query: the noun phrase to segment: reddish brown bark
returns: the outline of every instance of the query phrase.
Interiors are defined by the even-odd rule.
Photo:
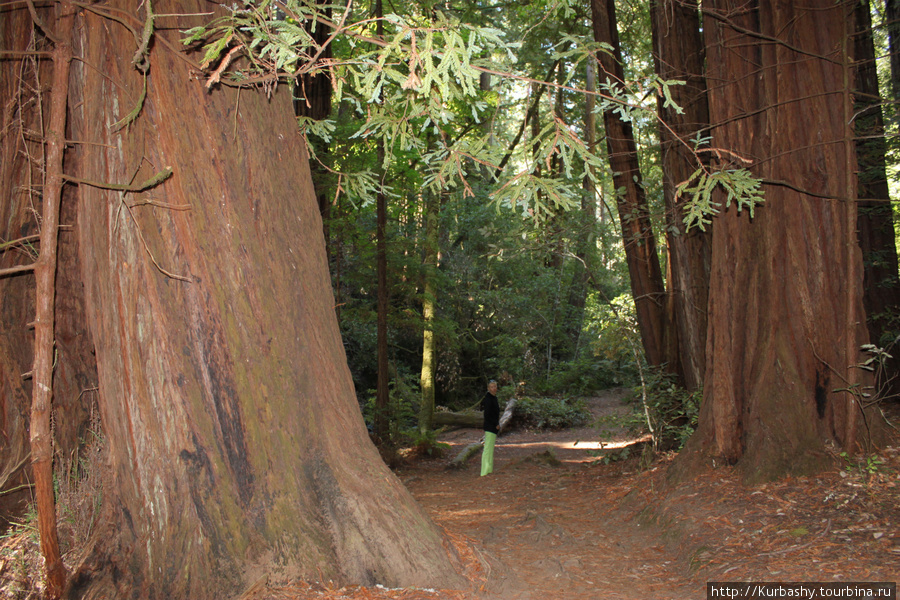
[[[652,365],[661,365],[666,361],[665,338],[665,291],[647,201],[642,183],[635,141],[631,124],[612,111],[608,110],[603,113],[610,167],[612,171],[627,263],[640,331],[646,359]],[[599,52],[600,80],[610,79],[613,84],[623,84],[624,78],[614,2],[610,0],[592,0],[591,6],[594,41],[609,44],[613,49],[613,53]]]
[[[854,122],[857,139],[856,144],[859,167],[858,235],[863,257],[864,289],[863,300],[867,316],[867,325],[872,343],[884,347],[890,346],[897,336],[900,317],[900,285],[893,217],[886,171],[886,154],[887,148],[876,64],[869,1],[859,1],[854,11],[855,21],[856,114]],[[880,396],[884,397],[896,395],[900,385],[900,363],[895,359],[888,359],[879,373],[877,382]],[[895,346],[887,349],[893,355]]]
[[[0,240],[30,239],[25,245],[7,246],[0,255],[0,269],[19,268],[33,264],[39,231],[31,207],[39,205],[33,186],[41,181],[42,173],[36,161],[30,162],[27,157],[41,157],[42,144],[28,140],[21,130],[43,131],[44,127],[33,90],[44,77],[49,78],[49,69],[39,69],[40,64],[50,65],[49,61],[26,58],[21,61],[8,60],[0,72],[0,126]],[[32,370],[34,335],[26,325],[34,319],[34,284],[32,270],[19,275],[0,277],[0,473],[3,477],[3,492],[0,496],[0,515],[5,519],[20,515],[31,498],[30,490],[27,486],[33,479],[26,468],[31,460],[27,426],[30,412],[31,380],[22,376]],[[4,49],[26,51],[33,23],[24,7],[21,11],[7,13],[0,21],[0,40],[9,40]]]
[[[751,6],[730,0],[704,2],[709,79],[718,83],[709,93],[715,147],[752,161],[753,173],[767,181],[765,204],[757,209],[755,218],[730,208],[714,225],[706,379],[700,424],[685,456],[695,458],[702,452],[729,463],[739,463],[748,479],[756,480],[819,469],[828,459],[826,444],[832,442],[854,452],[865,433],[855,397],[840,389],[866,383],[852,366],[860,362],[859,346],[867,340],[861,300],[860,252],[856,240],[856,164],[850,120],[850,45],[846,30],[850,7],[824,0],[803,4],[769,0]]]
[[[368,439],[357,405],[334,314],[320,221],[303,145],[294,127],[290,98],[282,86],[273,97],[229,90],[206,91],[172,45],[158,38],[152,47],[147,97],[137,122],[116,134],[109,127],[135,106],[144,78],[131,66],[135,37],[118,20],[141,27],[125,0],[82,11],[79,16],[70,100],[71,139],[79,139],[74,176],[97,183],[141,182],[170,165],[176,173],[164,184],[140,195],[80,184],[78,230],[81,264],[98,367],[100,407],[112,471],[104,491],[104,527],[72,578],[69,597],[217,598],[238,593],[263,574],[398,585],[454,586],[459,582],[438,530],[386,468]],[[158,14],[202,13],[208,5],[157,1],[153,6]],[[197,24],[198,17],[170,18],[172,42],[178,30]],[[116,19],[106,19],[93,11],[116,10]],[[164,276],[161,267],[188,280]]]
[[[53,70],[50,98],[50,118],[47,143],[46,171],[42,202],[42,216],[39,257],[35,265],[36,297],[35,328],[35,346],[30,434],[35,503],[37,510],[40,544],[47,574],[47,595],[52,599],[59,598],[66,581],[66,569],[61,560],[57,530],[53,478],[53,457],[50,419],[55,348],[54,320],[55,310],[57,256],[60,208],[63,183],[63,163],[70,64],[72,59],[72,48],[69,40],[72,21],[72,7],[65,2],[60,8],[67,13],[55,23],[60,39],[55,41],[52,54]]]
[[[684,222],[684,199],[675,198],[676,186],[688,179],[698,166],[697,157],[692,150],[691,140],[708,127],[709,119],[705,79],[703,73],[705,55],[700,30],[699,7],[694,3],[677,0],[657,0],[650,6],[656,70],[662,79],[683,81],[684,85],[670,86],[670,94],[682,112],[666,106],[661,97],[659,101],[661,151],[663,164],[663,188],[666,210],[668,258],[667,320],[671,325],[667,331],[672,342],[666,344],[667,349],[674,349],[678,354],[667,358],[686,389],[697,390],[702,386],[705,363],[708,289],[711,254],[711,231],[687,231]]]

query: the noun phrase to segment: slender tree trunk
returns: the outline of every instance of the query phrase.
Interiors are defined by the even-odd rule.
[[[603,113],[610,166],[612,170],[624,245],[639,326],[646,359],[650,365],[662,365],[665,361],[665,292],[655,239],[650,220],[648,206],[643,186],[632,127],[610,109]],[[600,51],[598,58],[602,78],[608,77],[615,86],[625,82],[613,0],[591,0],[594,41],[609,44],[613,49],[612,54]]]
[[[594,258],[596,254],[596,226],[597,192],[591,177],[584,175],[581,209],[576,220],[577,229],[575,233],[576,242],[574,272],[570,286],[568,304],[573,314],[570,320],[569,337],[575,341],[573,357],[577,358],[581,344],[581,337],[588,286],[594,267]],[[584,121],[585,143],[592,152],[596,150],[596,120],[594,112],[595,100],[593,93],[596,89],[596,62],[589,59],[586,63],[586,86]]]
[[[886,27],[888,34],[888,41],[890,60],[891,84],[891,90],[893,99],[896,103],[900,98],[900,0],[885,0],[885,15]]]
[[[852,452],[876,423],[870,418],[861,421],[857,398],[843,390],[866,384],[862,371],[851,366],[861,362],[859,347],[867,340],[861,298],[860,252],[856,239],[856,167],[850,119],[850,40],[846,28],[853,6],[824,0],[801,4],[764,0],[750,8],[734,0],[713,0],[703,4],[710,81],[719,82],[709,93],[714,146],[723,158],[739,156],[752,161],[753,173],[767,181],[765,204],[756,210],[755,218],[732,207],[717,218],[714,226],[706,376],[699,428],[680,457],[679,469],[696,463],[693,459],[711,455],[715,460],[739,464],[747,480],[763,480],[787,474],[810,473],[829,461],[825,445],[832,442]]]
[[[383,455],[392,455],[390,435],[390,395],[389,391],[390,375],[388,349],[388,325],[389,295],[387,265],[387,201],[384,193],[379,191],[376,198],[376,260],[377,282],[377,365],[376,406],[374,428],[376,440]],[[383,36],[383,9],[381,0],[377,0],[375,10],[377,22],[376,30],[379,37]],[[385,176],[383,169],[385,154],[384,142],[379,142],[377,157],[379,167],[382,171],[382,184]]]
[[[668,322],[675,325],[668,330],[673,343],[666,345],[677,350],[677,356],[667,358],[687,390],[697,390],[702,386],[705,363],[708,294],[711,244],[711,232],[687,232],[683,220],[683,202],[675,197],[675,187],[690,177],[698,165],[690,140],[709,125],[709,117],[704,70],[704,50],[700,30],[699,9],[696,3],[673,0],[657,0],[650,4],[656,72],[664,79],[685,81],[684,85],[671,86],[670,93],[682,112],[666,107],[663,99],[659,99],[661,153],[663,164],[663,188],[666,210],[668,260]]]
[[[69,81],[69,67],[72,60],[71,31],[73,23],[73,7],[66,1],[60,5],[61,17],[52,23],[58,38],[53,40],[54,48],[52,52],[53,72],[50,95],[50,119],[48,132],[46,170],[41,213],[40,253],[34,269],[36,285],[35,342],[30,436],[35,503],[37,510],[40,544],[47,575],[47,596],[52,599],[59,598],[65,585],[67,574],[61,558],[57,530],[53,473],[53,458],[51,424],[51,406],[53,394],[53,368],[55,352],[55,312],[57,256],[60,209],[63,183],[63,166]]]
[[[299,78],[294,94],[294,107],[297,115],[317,120],[326,119],[331,112],[332,91],[332,82],[327,72],[323,71],[313,74],[305,73]],[[317,190],[317,201],[323,222],[323,227],[327,248],[332,254],[329,226],[331,215],[331,199],[324,191],[324,185],[322,190]],[[322,142],[313,148],[318,159],[310,164],[314,182],[320,182],[327,173],[318,161],[323,161],[328,151],[327,143]],[[316,27],[312,28],[307,24],[308,33],[318,45],[327,44],[331,31],[320,23],[316,23]],[[331,18],[332,7],[321,0],[317,0],[316,4],[326,18]],[[319,60],[326,61],[333,57],[332,47],[329,43],[322,50]]]
[[[419,418],[419,431],[423,434],[431,429],[435,403],[435,380],[436,356],[434,324],[437,295],[436,271],[438,264],[439,243],[440,197],[425,191],[425,231],[423,268],[424,272],[424,283],[422,312],[424,325],[423,338],[423,354],[420,379],[421,399]]]
[[[537,86],[537,88],[531,96],[531,102],[521,125],[515,137],[511,143],[506,153],[494,173],[494,178],[499,178],[506,165],[511,158],[515,149],[521,140],[529,124],[534,128],[534,121],[539,119],[539,105],[546,86]],[[553,77],[561,61],[558,60],[553,63],[544,79],[546,81]]]
[[[855,129],[857,136],[856,148],[859,165],[858,235],[863,257],[864,289],[863,300],[867,315],[867,325],[872,343],[884,347],[890,345],[898,335],[896,323],[900,315],[900,286],[893,217],[886,171],[886,144],[883,114],[876,67],[870,8],[868,0],[860,0],[855,8],[856,92]],[[899,385],[900,369],[896,358],[887,360],[879,374],[877,384],[881,396],[895,395]]]
[[[326,578],[346,582],[453,587],[461,584],[440,533],[379,458],[362,423],[335,318],[321,226],[302,141],[295,131],[290,99],[282,86],[271,97],[224,88],[207,92],[179,51],[177,31],[196,25],[199,17],[169,17],[172,30],[158,31],[151,50],[147,94],[138,121],[118,133],[108,127],[137,105],[144,79],[133,67],[134,36],[120,21],[141,27],[125,0],[84,9],[78,14],[70,102],[71,139],[85,142],[71,148],[80,183],[77,225],[82,273],[99,379],[99,404],[109,452],[109,478],[105,483],[102,527],[70,579],[67,597],[218,598],[237,595],[264,576]],[[106,183],[141,182],[171,165],[174,176],[145,193],[125,193],[103,187]],[[203,13],[206,5],[156,0],[154,8],[158,14]],[[272,169],[272,165],[297,165],[290,169]]]

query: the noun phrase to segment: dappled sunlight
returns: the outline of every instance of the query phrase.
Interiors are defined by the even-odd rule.
[[[651,436],[648,434],[642,436],[623,440],[613,441],[585,441],[581,440],[571,441],[549,441],[527,442],[513,442],[507,443],[500,440],[497,444],[498,448],[502,447],[511,448],[539,448],[550,447],[568,450],[593,450],[620,449],[637,443],[646,442],[651,440]]]

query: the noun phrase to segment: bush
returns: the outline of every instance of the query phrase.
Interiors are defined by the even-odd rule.
[[[653,430],[653,441],[655,450],[680,450],[696,429],[702,397],[702,391],[689,392],[675,383],[674,375],[658,370],[651,372],[646,384],[647,401],[647,411]],[[641,400],[643,391],[639,386],[635,391],[636,407],[632,422],[636,429],[648,430],[647,418]]]
[[[575,360],[558,364],[545,383],[538,386],[548,393],[561,393],[581,396],[590,395],[599,390],[604,390],[613,387],[632,385],[635,379],[635,370],[633,362],[623,363],[598,356],[579,357]]]
[[[556,429],[587,425],[593,417],[582,400],[559,398],[537,397],[522,397],[516,407],[514,422],[519,426],[543,429]]]

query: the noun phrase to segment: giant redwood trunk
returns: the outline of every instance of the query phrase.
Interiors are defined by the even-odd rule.
[[[670,354],[666,350],[665,290],[646,196],[642,182],[633,130],[630,122],[622,120],[613,110],[605,110],[603,115],[610,166],[613,176],[624,246],[639,327],[646,358],[651,365],[662,365]],[[624,78],[614,0],[591,0],[591,13],[595,42],[608,44],[614,49],[611,53],[599,52],[597,58],[600,68],[599,79],[619,86],[624,84]]]
[[[719,167],[750,165],[755,175],[765,180],[766,203],[756,210],[755,218],[732,207],[717,219],[714,226],[706,377],[700,423],[685,457],[711,456],[715,461],[739,464],[749,481],[820,469],[827,459],[830,443],[854,452],[865,443],[872,420],[864,419],[854,395],[840,390],[867,383],[852,366],[861,362],[860,345],[867,341],[862,301],[861,257],[856,240],[856,160],[850,121],[852,110],[850,87],[852,40],[847,36],[853,4],[816,0],[801,4],[776,0],[762,0],[751,5],[733,0],[712,0],[703,4],[710,81],[718,82],[709,92],[713,144],[724,162],[730,155],[743,158]]]
[[[685,84],[670,86],[670,92],[680,111],[659,100],[661,154],[663,171],[663,189],[666,211],[668,257],[667,322],[671,324],[671,335],[677,354],[677,360],[669,359],[687,390],[697,390],[702,387],[705,365],[708,290],[711,253],[711,231],[687,230],[684,221],[684,199],[676,197],[675,188],[689,178],[698,166],[698,157],[692,150],[692,140],[709,125],[706,81],[703,73],[705,56],[700,28],[699,7],[694,3],[677,0],[656,0],[650,4],[656,74],[666,80],[679,80]]]
[[[137,46],[131,29],[141,31],[139,3],[119,0],[83,9],[76,22],[68,139],[77,141],[65,161],[69,177],[79,180],[76,231],[90,333],[72,343],[93,341],[99,385],[99,406],[109,454],[109,478],[104,489],[105,522],[70,579],[70,597],[220,598],[234,596],[264,575],[406,585],[451,586],[460,582],[438,530],[381,461],[369,440],[359,412],[336,323],[321,225],[302,142],[295,130],[288,88],[280,86],[273,95],[227,89],[206,90],[180,49],[176,32],[197,24],[200,17],[161,17],[151,48],[147,94],[137,121],[116,133],[111,127],[139,103],[144,79],[131,63]],[[204,13],[209,4],[157,0],[152,7],[157,14]],[[147,181],[170,167],[173,175],[143,194],[109,189],[109,184],[127,185]],[[29,19],[25,8],[5,13],[2,20]],[[3,37],[3,48],[13,47],[19,38]]]

